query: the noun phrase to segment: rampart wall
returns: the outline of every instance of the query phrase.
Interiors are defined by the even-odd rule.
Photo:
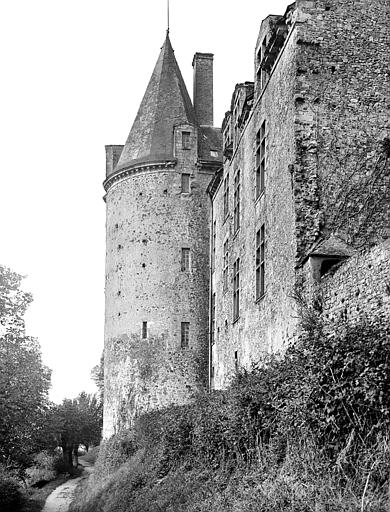
[[[346,261],[334,267],[321,280],[320,286],[322,295],[323,310],[322,314],[326,320],[335,321],[345,321],[352,325],[366,319],[381,323],[390,324],[390,238],[384,242],[370,249],[365,250],[351,257]]]
[[[295,102],[297,113],[296,131],[297,157],[294,169],[294,191],[296,203],[298,258],[305,256],[320,234],[326,238],[331,233],[339,234],[348,243],[357,248],[377,243],[390,235],[389,211],[390,195],[389,149],[390,109],[388,94],[390,89],[389,58],[390,39],[388,2],[381,0],[297,0],[297,64],[295,90]]]

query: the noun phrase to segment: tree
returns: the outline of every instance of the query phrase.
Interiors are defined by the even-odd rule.
[[[28,305],[32,300],[31,295],[20,290],[22,277],[6,267],[0,266],[0,418],[0,461],[9,459],[21,462],[26,462],[29,456],[33,453],[39,437],[38,433],[41,428],[45,411],[48,406],[48,394],[51,372],[42,362],[41,358],[40,347],[36,339],[26,335],[23,316]]]
[[[90,445],[100,443],[102,424],[102,407],[96,396],[82,392],[76,399],[64,399],[62,404],[55,407],[53,411],[55,421],[57,425],[58,443],[62,448],[64,460],[70,468],[77,465],[77,454],[80,444],[86,445],[87,450]]]
[[[98,389],[99,393],[99,399],[102,405],[104,404],[104,350],[101,355],[100,361],[99,364],[93,367],[91,373],[92,380],[94,381]]]

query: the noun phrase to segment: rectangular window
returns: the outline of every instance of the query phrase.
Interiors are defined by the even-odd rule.
[[[189,346],[189,335],[190,323],[188,322],[182,322],[181,325],[181,348],[188,348]]]
[[[239,316],[239,278],[240,264],[240,260],[239,258],[234,262],[233,271],[233,321],[237,320]]]
[[[216,298],[215,293],[212,294],[211,303],[211,331],[210,335],[211,340],[211,344],[214,344],[215,340],[215,322],[216,302]]]
[[[189,271],[190,269],[190,249],[188,248],[182,248],[181,253],[181,271]]]
[[[225,293],[228,288],[228,276],[229,248],[228,241],[227,239],[224,243],[223,252],[224,250],[223,261],[223,290]]]
[[[234,230],[233,228],[234,234],[239,229],[240,225],[240,170],[238,170],[235,176],[234,181]]]
[[[236,104],[233,111],[234,133],[234,147],[236,148],[238,144],[240,132],[239,133],[239,128],[238,109],[239,109],[238,102],[238,98],[236,101]]]
[[[189,193],[190,191],[190,174],[182,173],[181,176],[181,192],[184,193]]]
[[[265,291],[265,228],[264,223],[257,232],[256,237],[256,300],[260,299],[264,295]]]
[[[264,121],[261,126],[260,130],[256,133],[256,199],[261,195],[265,188],[265,181],[266,159],[266,122]]]
[[[191,144],[190,139],[191,133],[189,132],[182,132],[182,149],[189,149],[191,148]]]
[[[224,219],[226,218],[229,212],[229,174],[227,173],[224,179],[223,188],[223,196],[224,214]]]
[[[143,322],[142,325],[142,338],[145,339],[147,338],[147,322]]]
[[[215,265],[216,249],[216,221],[214,221],[213,224],[212,243],[212,259],[211,263],[212,271],[216,270],[215,269]]]

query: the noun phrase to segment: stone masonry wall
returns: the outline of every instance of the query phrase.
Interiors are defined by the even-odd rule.
[[[296,34],[292,33],[263,93],[259,95],[251,117],[244,129],[230,161],[225,161],[224,174],[221,184],[214,197],[213,206],[213,219],[216,229],[215,269],[212,282],[216,305],[215,340],[212,351],[212,365],[214,369],[213,387],[218,388],[226,386],[236,366],[251,368],[251,363],[259,360],[262,353],[282,349],[294,333],[296,318],[295,304],[292,298],[295,280],[295,225],[294,206],[290,168],[295,159],[294,130],[295,111],[294,106],[294,84],[296,64]],[[256,200],[255,169],[256,134],[265,119],[266,123],[266,172],[264,193]],[[265,224],[266,241],[265,252],[265,295],[256,301],[256,232]],[[240,314],[237,321],[233,322],[233,264],[240,257]],[[236,234],[233,229],[234,177],[239,169],[241,177],[240,188],[240,228]],[[224,245],[227,240],[229,249],[228,286],[225,290],[223,285]],[[227,175],[229,180],[229,215],[224,219],[223,195],[224,191],[223,180]],[[233,114],[232,128],[235,122]]]
[[[191,124],[176,128],[175,145],[176,167],[144,169],[114,184],[107,193],[106,321],[105,330],[105,379],[104,438],[130,425],[135,415],[154,407],[186,402],[195,390],[207,383],[209,274],[209,204],[205,190],[211,178],[210,172],[203,172],[195,166],[197,150],[197,131]],[[189,348],[181,348],[181,322],[190,322]],[[181,248],[190,248],[190,271],[181,271]],[[190,174],[190,192],[183,194],[181,190],[181,173]],[[181,130],[191,133],[190,149],[182,149]],[[147,321],[147,338],[142,337],[142,323]]]
[[[298,256],[303,258],[320,234],[325,237],[335,232],[356,248],[377,243],[390,236],[390,218],[389,213],[390,189],[389,150],[390,122],[388,93],[390,89],[389,59],[390,60],[389,2],[381,0],[297,0],[297,72],[295,89],[297,158],[294,168],[294,190],[296,201],[296,213]]]
[[[375,321],[386,324],[390,323],[390,239],[368,250],[364,250],[333,269],[321,279],[320,288],[322,293],[323,313],[324,318],[331,321],[346,321],[352,325],[367,318],[371,321]]]

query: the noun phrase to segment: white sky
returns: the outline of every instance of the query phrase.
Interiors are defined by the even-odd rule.
[[[44,362],[53,369],[51,399],[55,401],[73,397],[83,390],[95,391],[90,375],[91,368],[98,363],[103,346],[104,304],[105,211],[102,183],[105,171],[104,144],[124,144],[164,40],[166,27],[166,0],[66,0],[4,0],[0,7],[1,78],[0,83],[1,196],[0,205],[0,262],[27,276],[23,287],[35,296],[27,315],[27,332],[38,337],[41,344]],[[192,97],[192,57],[196,51],[214,53],[215,124],[220,126],[236,83],[253,79],[253,53],[261,20],[269,14],[283,14],[292,0],[207,0],[187,1],[171,0],[170,38],[189,92]]]

